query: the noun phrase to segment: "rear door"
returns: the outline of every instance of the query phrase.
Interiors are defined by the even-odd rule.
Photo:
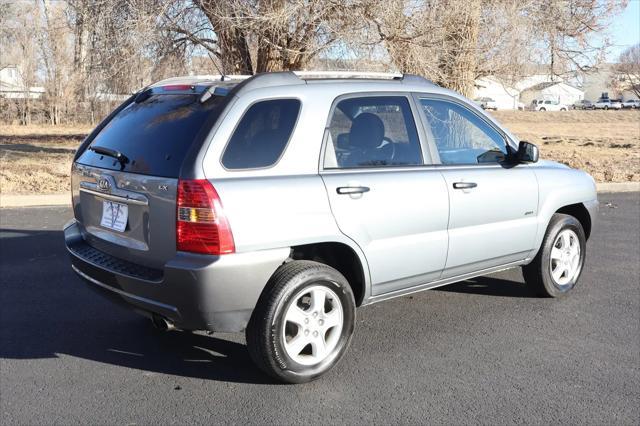
[[[93,247],[117,257],[125,257],[129,260],[151,267],[160,267],[176,253],[175,231],[177,182],[184,161],[191,149],[198,149],[202,142],[201,131],[208,129],[224,107],[224,100],[217,96],[204,103],[199,103],[199,95],[189,88],[185,91],[176,90],[176,85],[166,90],[159,88],[123,108],[97,135],[75,161],[72,172],[73,210],[85,240]]]
[[[321,175],[326,187],[332,211],[341,231],[360,246],[368,261],[372,284],[372,294],[377,295],[421,284],[438,279],[445,264],[447,247],[448,193],[442,176],[438,171],[423,166],[424,159],[410,98],[403,95],[358,95],[339,98],[333,107],[330,123],[325,133],[326,139]]]
[[[534,172],[526,164],[515,165],[506,163],[507,149],[506,136],[478,113],[456,100],[443,97],[418,97],[426,132],[441,165],[440,170],[445,179],[450,200],[449,229],[449,249],[443,278],[450,277],[523,260],[533,248],[537,229],[538,184]]]

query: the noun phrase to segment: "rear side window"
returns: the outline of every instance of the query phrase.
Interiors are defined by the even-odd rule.
[[[115,116],[95,138],[90,145],[120,152],[127,157],[128,162],[122,165],[112,157],[99,154],[87,149],[80,155],[77,161],[82,164],[108,169],[165,177],[178,177],[184,159],[199,133],[205,126],[210,127],[219,116],[226,104],[225,97],[213,97],[208,102],[200,103],[198,94],[156,94],[139,103],[132,103]]]
[[[375,96],[371,97],[349,98],[341,101],[336,105],[330,123],[324,162],[324,168],[348,168],[422,165],[422,156],[417,131],[408,99],[403,96]]]
[[[292,133],[299,114],[301,103],[296,99],[279,99],[258,102],[252,105],[246,112],[234,132],[228,144],[222,157],[222,165],[228,169],[246,169],[270,167],[276,163],[282,155]]]

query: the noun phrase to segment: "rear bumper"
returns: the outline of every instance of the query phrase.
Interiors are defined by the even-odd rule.
[[[158,315],[168,318],[179,328],[191,330],[207,330],[225,332],[235,332],[244,330],[263,288],[273,273],[289,256],[289,248],[216,256],[203,255],[180,252],[160,270],[153,270],[113,258],[88,246],[84,241],[76,221],[64,228],[65,242],[71,261],[73,270],[92,288],[114,301],[126,305],[147,316]]]

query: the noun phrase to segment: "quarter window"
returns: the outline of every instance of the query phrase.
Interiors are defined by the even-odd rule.
[[[417,165],[422,164],[422,156],[416,128],[408,98],[401,96],[375,96],[371,97],[349,98],[341,101],[337,104],[330,122],[326,147],[324,168],[348,168]]]
[[[226,148],[222,158],[222,164],[228,169],[245,169],[269,167],[276,163],[281,156],[293,131],[300,109],[300,101],[295,99],[280,99],[259,102],[251,106],[244,115],[234,132]]]
[[[469,164],[497,163],[505,160],[507,153],[506,142],[502,136],[477,115],[460,105],[449,101],[429,99],[421,99],[420,101],[426,117],[427,133],[435,143],[442,164],[452,165]]]

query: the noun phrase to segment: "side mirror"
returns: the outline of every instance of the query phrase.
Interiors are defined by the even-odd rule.
[[[526,141],[520,141],[516,157],[517,162],[522,163],[534,163],[538,161],[539,157],[539,151],[536,145]]]

